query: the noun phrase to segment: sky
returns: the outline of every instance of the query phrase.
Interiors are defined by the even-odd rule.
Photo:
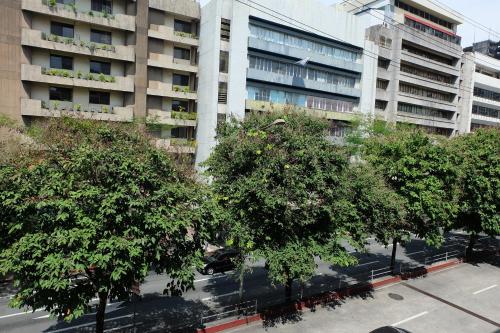
[[[500,40],[500,0],[438,0],[443,4],[466,16],[465,22],[459,28],[458,33],[462,38],[462,47],[471,46],[474,41],[478,42],[489,38],[497,41]],[[328,5],[340,2],[342,0],[318,0]],[[202,5],[209,0],[200,0]],[[491,34],[483,30],[492,29]],[[285,3],[286,3],[286,0],[281,0]],[[480,24],[484,25],[485,27],[480,26]]]

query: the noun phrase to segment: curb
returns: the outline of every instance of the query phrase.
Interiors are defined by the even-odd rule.
[[[307,298],[290,304],[274,307],[252,316],[234,320],[224,323],[209,327],[196,329],[195,333],[215,333],[224,331],[233,328],[250,324],[250,323],[267,319],[280,315],[289,313],[307,308],[312,308],[317,305],[324,304],[340,299],[370,291],[388,285],[397,283],[406,280],[424,276],[430,273],[446,269],[460,264],[464,262],[462,259],[456,259],[428,267],[422,267],[410,273],[399,275],[389,277],[376,282],[353,286],[334,292],[328,292]]]

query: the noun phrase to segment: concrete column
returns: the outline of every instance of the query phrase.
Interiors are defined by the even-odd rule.
[[[149,8],[149,0],[137,0],[136,7],[136,45],[135,50],[136,58],[135,67],[136,65],[135,80],[135,98],[134,117],[139,118],[145,118],[147,105],[148,69],[147,62],[148,64],[148,48]]]

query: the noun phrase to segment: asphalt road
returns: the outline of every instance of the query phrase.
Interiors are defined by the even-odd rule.
[[[202,316],[224,311],[225,307],[237,302],[239,283],[231,273],[206,276],[196,273],[195,290],[188,291],[181,297],[166,297],[161,294],[168,280],[168,276],[151,274],[141,286],[142,299],[132,302],[111,302],[107,308],[106,319],[106,329],[110,332],[133,332],[133,327],[138,327],[137,332],[172,331],[199,324]],[[359,259],[359,264],[354,267],[345,268],[333,267],[325,263],[318,261],[317,275],[304,286],[294,285],[294,297],[314,294],[371,279],[373,273],[374,279],[385,274],[389,265],[392,247],[386,248],[369,239],[369,254],[355,254]],[[92,332],[94,325],[94,313],[86,315],[68,324],[49,317],[48,313],[41,310],[25,312],[19,309],[13,309],[8,307],[10,289],[4,285],[0,291],[0,332],[26,333],[37,332]],[[468,240],[465,234],[450,234],[445,245],[441,249],[428,248],[422,240],[414,240],[404,248],[398,247],[397,268],[427,263],[431,260],[441,260],[463,252]],[[244,299],[253,303],[257,300],[257,307],[283,302],[284,291],[282,287],[274,287],[270,283],[262,263],[256,263],[245,277],[244,290]],[[496,246],[498,241],[483,237],[479,242]]]

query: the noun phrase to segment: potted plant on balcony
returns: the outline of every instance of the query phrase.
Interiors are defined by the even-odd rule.
[[[52,106],[53,106],[53,110],[58,110],[60,103],[59,101],[53,101]]]
[[[57,3],[56,0],[49,0],[48,3],[48,5],[51,9],[56,7]]]

